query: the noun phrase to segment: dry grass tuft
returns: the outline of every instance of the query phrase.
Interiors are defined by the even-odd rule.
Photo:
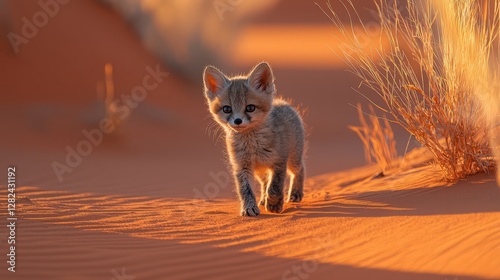
[[[115,98],[114,86],[113,77],[113,66],[109,63],[105,65],[104,69],[105,77],[105,96],[104,100],[105,112],[105,117],[110,121],[110,125],[115,128],[112,133],[117,135],[126,120],[119,116],[117,104]]]
[[[394,134],[391,125],[384,115],[383,120],[383,124],[381,124],[380,119],[375,114],[373,106],[369,106],[370,112],[369,119],[370,123],[366,120],[365,115],[362,110],[362,105],[358,103],[357,107],[361,126],[349,126],[349,128],[357,134],[361,140],[363,144],[365,154],[365,158],[370,165],[374,160],[382,170],[382,174],[386,174],[388,168],[390,168],[398,157],[396,149],[396,142],[394,139]]]
[[[496,1],[486,1],[481,4],[474,0],[408,0],[404,8],[397,6],[398,1],[384,0],[377,2],[381,36],[390,39],[389,47],[374,43],[372,49],[367,50],[354,26],[360,25],[363,34],[369,34],[350,0],[346,3],[341,2],[350,14],[351,22],[349,26],[344,25],[328,3],[329,16],[332,21],[343,33],[342,43],[340,55],[353,73],[359,77],[364,85],[379,95],[383,101],[382,105],[373,104],[392,116],[394,122],[400,125],[431,151],[437,164],[441,167],[447,180],[453,181],[478,172],[488,172],[494,169],[492,151],[488,145],[488,134],[494,123],[484,113],[491,115],[491,106],[496,108],[494,116],[498,115],[498,102],[492,105],[487,101],[498,94],[498,89],[491,85],[498,84],[498,72],[491,70],[492,55],[495,51],[493,46],[499,35],[500,17],[500,4]]]

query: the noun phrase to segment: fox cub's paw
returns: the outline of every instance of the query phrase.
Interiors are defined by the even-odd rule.
[[[300,192],[299,191],[291,193],[288,199],[288,202],[298,202],[302,201],[303,197],[303,192]]]
[[[265,205],[268,212],[277,213],[281,213],[283,209],[283,198],[282,198],[275,201],[270,201],[268,198]]]
[[[242,207],[241,212],[241,216],[256,216],[260,214],[260,210],[256,204],[254,203],[247,205]]]

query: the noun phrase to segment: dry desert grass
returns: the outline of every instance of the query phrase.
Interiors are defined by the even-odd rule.
[[[484,114],[496,116],[499,104],[493,102],[492,97],[497,95],[498,73],[490,64],[495,54],[494,44],[498,37],[500,22],[500,14],[499,3],[495,1],[481,3],[471,0],[439,1],[428,0],[422,1],[408,0],[404,6],[399,6],[397,1],[383,0],[377,3],[381,36],[389,38],[390,42],[389,46],[377,46],[375,39],[370,42],[374,47],[367,51],[365,37],[370,34],[366,28],[367,24],[361,20],[352,2],[342,3],[349,14],[351,24],[346,26],[330,6],[328,15],[336,27],[342,31],[343,41],[340,55],[353,73],[361,79],[363,85],[375,92],[383,100],[382,104],[374,104],[386,113],[391,115],[393,121],[403,127],[433,154],[435,162],[440,166],[448,180],[454,181],[479,172],[488,172],[494,170],[494,162],[488,139],[488,135],[494,123]],[[362,25],[361,32],[353,27],[358,24]]]
[[[387,118],[383,117],[383,125],[380,121],[380,118],[376,116],[373,106],[370,106],[369,123],[366,119],[365,114],[360,103],[357,106],[360,122],[360,126],[349,126],[350,129],[355,132],[362,141],[365,154],[365,158],[368,164],[371,164],[374,160],[381,169],[380,175],[384,175],[387,169],[391,167],[398,157],[396,147],[396,143],[391,125]]]

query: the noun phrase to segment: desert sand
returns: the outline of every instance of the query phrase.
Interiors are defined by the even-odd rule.
[[[253,20],[239,36],[224,72],[235,73],[246,71],[259,60],[266,60],[274,67],[278,92],[303,108],[308,129],[307,179],[304,202],[286,205],[283,214],[270,214],[263,209],[257,218],[238,217],[239,205],[224,157],[222,141],[207,128],[211,123],[202,94],[202,80],[193,81],[178,75],[145,48],[126,22],[110,9],[93,1],[71,1],[15,55],[7,42],[0,43],[0,77],[1,95],[0,126],[4,130],[0,139],[0,212],[1,279],[337,279],[500,279],[500,192],[493,174],[478,174],[451,186],[444,180],[425,149],[413,149],[380,179],[373,176],[380,171],[377,165],[365,165],[361,141],[346,127],[358,123],[356,110],[349,104],[368,103],[352,90],[358,83],[331,50],[333,28],[313,2],[299,1],[289,4],[282,2]],[[103,83],[105,63],[113,64],[115,92],[124,93],[141,84],[149,66],[170,74],[132,111],[130,119],[116,134],[104,134],[102,143],[92,146],[91,151],[59,179],[53,169],[53,162],[65,163],[68,151],[87,139],[81,132],[95,130],[101,117],[95,104],[100,97],[97,83]],[[16,165],[16,273],[7,271],[7,169]],[[14,30],[19,30],[22,16],[30,16],[39,9],[35,1],[11,1],[9,5]],[[403,156],[408,136],[395,127],[399,153]],[[267,36],[269,47],[258,48]],[[411,140],[410,149],[419,146]]]

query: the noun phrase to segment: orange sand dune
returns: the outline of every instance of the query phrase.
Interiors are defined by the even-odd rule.
[[[243,65],[250,65],[256,61],[267,60],[271,60],[276,64],[283,67],[298,68],[304,69],[311,68],[315,69],[322,68],[344,68],[343,58],[333,53],[341,54],[341,49],[338,42],[347,36],[332,28],[331,24],[323,24],[321,25],[292,26],[284,25],[277,25],[270,27],[265,25],[259,26],[252,26],[246,29],[241,33],[240,38],[235,45],[232,54],[232,59]],[[380,30],[371,31],[373,36],[363,36],[361,27],[354,27],[358,34],[360,42],[364,43],[364,48],[372,53],[375,60],[377,52],[386,47],[389,42],[386,38],[379,38]],[[264,41],[266,47],[259,47]]]
[[[478,175],[448,187],[424,151],[418,150],[407,155],[399,168],[388,172],[386,177],[374,179],[379,170],[376,166],[356,167],[364,164],[361,142],[346,127],[357,123],[357,112],[350,105],[365,101],[350,88],[359,82],[345,71],[333,53],[329,56],[328,20],[311,1],[282,1],[274,8],[253,21],[234,44],[237,57],[231,57],[225,72],[247,71],[258,60],[267,59],[273,65],[278,92],[306,109],[305,119],[309,133],[306,192],[304,202],[288,205],[281,215],[265,213],[255,218],[238,217],[239,204],[224,160],[223,145],[207,127],[210,123],[204,103],[201,80],[193,83],[182,78],[144,49],[137,36],[119,16],[94,1],[71,1],[15,56],[6,43],[0,44],[0,78],[2,97],[0,108],[0,175],[0,231],[1,279],[302,279],[500,279],[500,192],[491,175]],[[95,129],[103,114],[93,105],[98,99],[97,84],[103,80],[104,63],[113,64],[116,94],[128,93],[144,78],[146,66],[159,65],[170,74],[131,114],[130,118],[119,133],[108,135],[59,180],[51,167],[54,162],[65,163],[69,151],[86,139],[82,131]],[[11,164],[17,167],[17,273],[8,272],[5,264],[7,247],[5,171]],[[1,25],[1,29],[20,29],[21,19],[38,11],[38,1],[4,0],[11,8],[12,27]],[[293,41],[296,30],[309,41],[291,46],[287,52],[279,52],[280,44]],[[396,139],[406,144],[407,135],[396,129]],[[269,39],[269,48],[259,47],[262,40],[276,35],[278,40]],[[365,19],[371,14],[360,8]],[[366,1],[355,1],[357,7]],[[274,28],[262,28],[266,23]]]
[[[19,253],[23,256],[23,264],[18,275],[25,277],[40,275],[48,277],[61,277],[63,271],[84,279],[91,277],[104,278],[111,275],[111,270],[125,267],[127,273],[141,279],[236,279],[294,279],[299,276],[292,271],[293,266],[306,267],[300,271],[314,279],[330,279],[335,276],[344,279],[498,279],[500,275],[500,261],[498,253],[500,248],[500,191],[496,186],[493,176],[476,176],[453,187],[445,186],[433,166],[422,166],[378,179],[371,179],[377,168],[369,167],[310,178],[306,185],[306,200],[299,204],[288,204],[283,214],[278,215],[265,212],[257,218],[238,217],[238,201],[231,198],[216,198],[208,200],[172,198],[156,198],[147,196],[105,195],[46,190],[35,187],[21,187],[19,235],[26,240],[38,240],[32,245],[24,244]]]

